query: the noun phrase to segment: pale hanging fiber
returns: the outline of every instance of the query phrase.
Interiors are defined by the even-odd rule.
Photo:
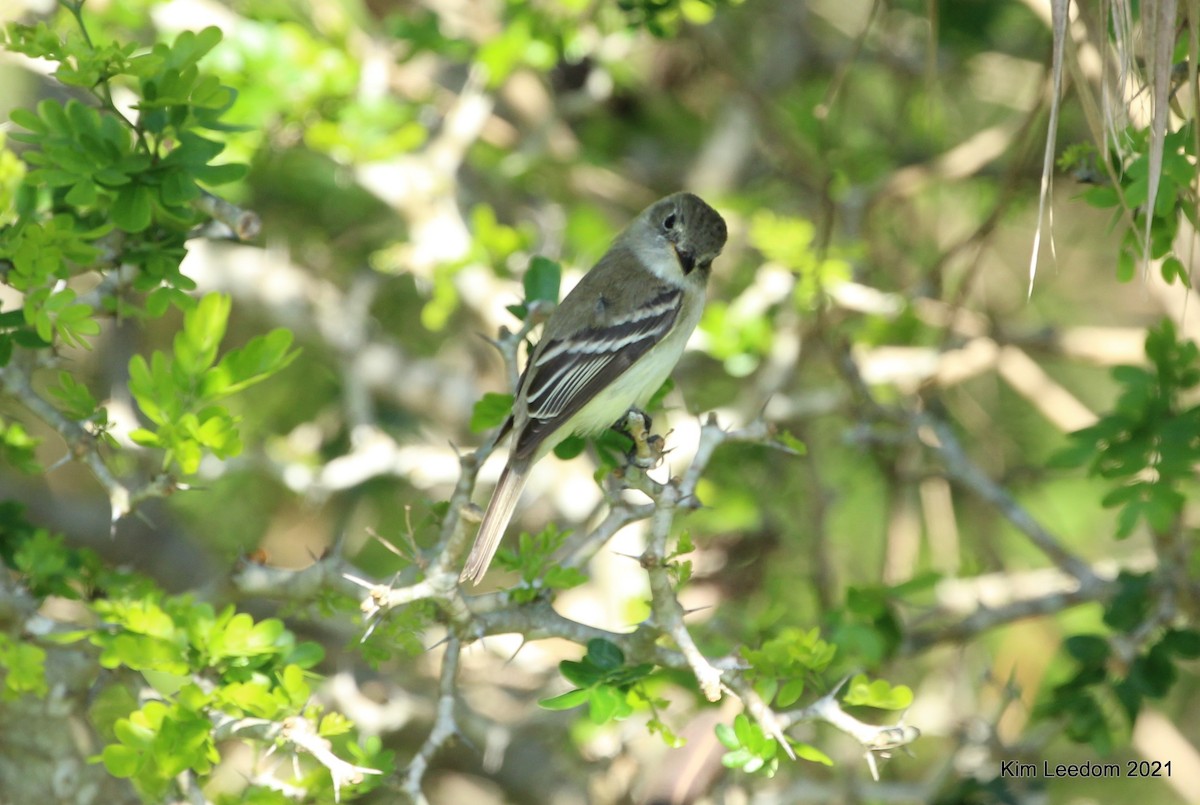
[[[1037,221],[1030,264],[1028,295],[1032,295],[1033,284],[1036,273],[1043,223],[1046,219],[1047,202],[1052,188],[1055,148],[1059,113],[1069,0],[1051,0],[1053,45],[1052,68],[1052,94],[1039,198]],[[1052,233],[1053,219],[1051,210],[1049,222],[1051,230],[1051,245],[1052,255],[1054,250]]]
[[[1148,271],[1151,255],[1151,227],[1161,175],[1164,145],[1169,113],[1172,61],[1175,40],[1176,0],[1158,0],[1143,6],[1143,14],[1150,16],[1142,23],[1150,25],[1149,57],[1152,61],[1152,92],[1153,106],[1150,136],[1148,183],[1143,250],[1144,268]]]

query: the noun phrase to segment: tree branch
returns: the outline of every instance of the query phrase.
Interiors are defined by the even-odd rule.
[[[428,801],[423,793],[421,785],[433,757],[458,731],[455,715],[456,692],[456,680],[462,644],[457,637],[450,636],[447,640],[439,682],[439,692],[434,723],[425,741],[413,759],[403,777],[401,789],[415,805],[427,805]]]

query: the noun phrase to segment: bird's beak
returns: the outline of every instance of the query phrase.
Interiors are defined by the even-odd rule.
[[[695,267],[696,258],[692,252],[677,245],[673,244],[673,247],[685,275],[690,274]]]

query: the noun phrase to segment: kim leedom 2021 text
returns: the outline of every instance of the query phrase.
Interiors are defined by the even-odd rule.
[[[1044,760],[1040,766],[1034,763],[1024,763],[1013,760],[1005,760],[1000,763],[1000,776],[1020,778],[1064,778],[1171,777],[1171,762],[1136,760],[1126,761],[1122,763],[1099,763],[1087,762],[1079,764],[1052,764]]]

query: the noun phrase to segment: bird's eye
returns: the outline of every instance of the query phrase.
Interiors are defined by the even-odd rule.
[[[663,222],[663,226],[666,230],[670,230],[674,228],[677,220],[677,217],[675,213],[671,213],[665,218]]]

